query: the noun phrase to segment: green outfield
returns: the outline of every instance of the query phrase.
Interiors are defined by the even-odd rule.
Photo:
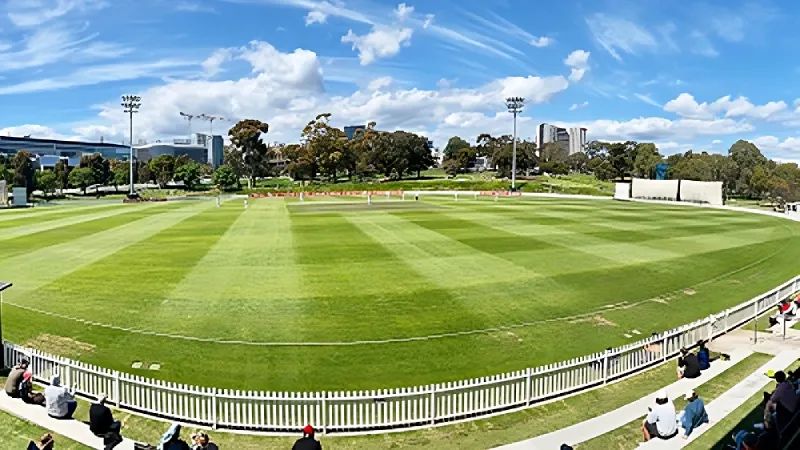
[[[247,210],[240,199],[227,201],[218,209],[213,198],[134,205],[92,202],[0,212],[0,280],[13,282],[3,305],[4,338],[121,371],[180,382],[220,387],[281,390],[366,389],[405,386],[487,375],[560,360],[629,342],[742,302],[796,275],[800,248],[797,224],[772,217],[681,206],[658,206],[605,200],[482,198],[462,197],[399,201],[376,197],[371,206],[361,197],[251,200]]]

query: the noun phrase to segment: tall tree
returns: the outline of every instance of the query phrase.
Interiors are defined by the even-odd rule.
[[[82,156],[80,160],[80,167],[91,169],[93,184],[105,184],[109,181],[110,166],[109,161],[104,158],[100,153],[94,153],[94,154]]]
[[[756,146],[750,142],[742,140],[738,140],[729,148],[729,157],[735,162],[737,167],[736,178],[732,191],[738,195],[754,197],[758,195],[751,185],[750,180],[757,166],[765,164],[767,160]]]
[[[431,150],[427,137],[417,135],[412,133],[406,133],[404,140],[406,147],[408,166],[410,172],[416,172],[416,177],[420,179],[421,171],[430,168],[436,163]]]
[[[53,172],[48,170],[49,171],[41,171],[37,172],[36,177],[36,188],[42,191],[45,198],[46,198],[55,193],[57,186],[57,180],[56,176]]]
[[[129,169],[129,165],[127,161],[112,160],[110,166],[109,183],[114,185],[115,189],[115,193],[119,191],[119,185],[124,185],[128,184],[130,180]]]
[[[202,176],[203,166],[195,161],[190,160],[176,167],[174,173],[174,179],[178,181],[182,181],[185,187],[190,190],[194,189]]]
[[[662,155],[658,151],[657,147],[652,143],[638,143],[636,151],[636,155],[632,167],[632,172],[633,176],[641,178],[653,178],[655,174],[656,166],[663,161]]]
[[[336,182],[339,171],[346,170],[352,157],[347,154],[350,150],[347,137],[341,129],[331,126],[329,122],[331,113],[324,113],[316,116],[314,120],[310,121],[302,131],[302,139],[314,156],[318,170],[330,180]]]
[[[69,183],[72,187],[81,189],[85,196],[87,187],[94,184],[94,175],[91,169],[87,167],[80,167],[72,170],[69,175]]]
[[[148,162],[148,167],[154,180],[160,187],[164,188],[174,177],[174,166],[175,158],[170,155],[160,155]]]
[[[59,161],[55,164],[54,168],[54,172],[56,176],[58,188],[60,190],[66,189],[69,184],[68,176],[71,169],[68,164],[67,160],[63,159],[59,159]]]
[[[459,136],[454,136],[449,139],[447,144],[443,152],[443,158],[451,158],[460,150],[469,148],[470,144]]]
[[[254,119],[246,119],[240,121],[233,127],[228,132],[232,144],[231,153],[231,159],[240,161],[241,166],[246,171],[245,174],[250,181],[252,187],[255,185],[256,178],[262,175],[268,162],[268,147],[262,140],[262,135],[268,133],[270,127],[267,123]]]
[[[308,181],[313,180],[317,172],[315,159],[310,148],[306,145],[291,144],[284,147],[284,155],[288,162],[286,167],[286,171],[293,179],[297,180]]]
[[[238,188],[239,184],[239,177],[229,165],[221,165],[213,172],[212,181],[220,190],[230,190]]]
[[[14,170],[14,177],[13,184],[20,187],[25,186],[27,190],[28,197],[33,193],[35,186],[34,174],[35,170],[33,165],[31,153],[23,150],[16,153],[11,161],[11,164]]]

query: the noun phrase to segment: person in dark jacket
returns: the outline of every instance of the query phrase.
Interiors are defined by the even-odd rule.
[[[19,386],[19,397],[26,403],[44,406],[45,404],[45,398],[43,394],[34,392],[32,382],[32,374],[29,370],[23,373],[23,379]]]
[[[7,395],[14,398],[19,398],[19,386],[28,367],[29,363],[27,359],[22,359],[17,366],[13,367],[7,378],[4,389]]]
[[[314,438],[315,430],[311,425],[307,425],[303,430],[303,437],[297,440],[291,450],[322,450],[322,447],[319,441]]]
[[[702,371],[710,368],[710,361],[711,363],[710,353],[709,349],[705,345],[706,341],[702,340],[698,342],[698,351],[697,356],[699,365],[699,369]]]
[[[191,449],[188,443],[180,438],[181,426],[180,424],[173,424],[162,437],[157,448],[159,450],[191,450]]]
[[[696,354],[689,352],[685,347],[680,350],[681,355],[678,359],[678,368],[677,370],[678,378],[696,378],[700,376],[700,370],[698,358]]]
[[[121,434],[121,423],[114,420],[112,412],[106,405],[107,398],[104,394],[100,394],[97,402],[92,404],[89,411],[89,424],[91,432],[99,437],[104,437],[105,449],[111,449],[123,441]]]

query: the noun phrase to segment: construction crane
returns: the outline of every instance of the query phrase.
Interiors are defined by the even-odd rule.
[[[210,135],[213,136],[213,122],[216,120],[225,120],[225,118],[224,117],[205,114],[199,114],[201,115],[197,116],[199,119],[209,121],[210,125]]]
[[[192,125],[191,123],[193,118],[198,117],[197,115],[189,114],[183,112],[179,112],[180,116],[181,116],[188,120],[189,132],[190,139],[192,135]]]

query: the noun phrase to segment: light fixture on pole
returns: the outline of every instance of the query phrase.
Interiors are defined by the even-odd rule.
[[[0,281],[0,370],[6,368],[5,354],[5,350],[1,346],[4,346],[3,338],[2,333],[2,315],[3,295],[3,291],[11,287],[12,287],[12,283],[8,282]]]
[[[510,97],[506,99],[506,105],[509,112],[513,114],[513,134],[512,169],[511,173],[512,179],[512,191],[516,191],[516,160],[517,138],[517,115],[522,112],[524,105],[524,98],[520,97]]]
[[[122,104],[125,113],[129,114],[130,125],[129,160],[129,197],[135,197],[134,174],[133,166],[134,162],[133,145],[133,117],[134,113],[137,113],[141,105],[141,97],[133,95],[123,95],[121,106]]]
[[[206,120],[210,122],[210,136],[213,136],[213,122],[216,120],[225,120],[224,117],[218,116],[208,115],[206,114],[202,114],[198,116],[197,117],[203,120]]]

